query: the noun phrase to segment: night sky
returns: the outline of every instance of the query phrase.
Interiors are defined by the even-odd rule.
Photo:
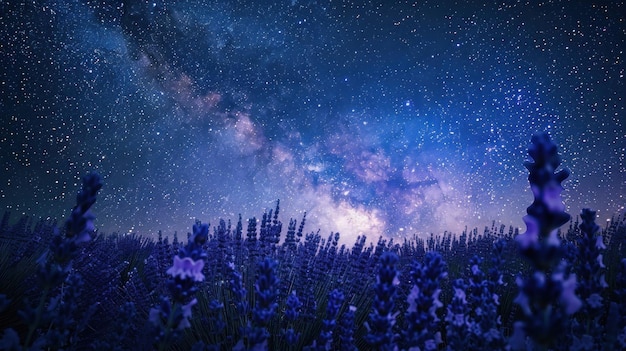
[[[97,0],[19,1],[3,0],[0,9],[0,210],[9,209],[15,217],[22,214],[63,219],[68,215],[80,185],[80,177],[90,170],[99,171],[106,183],[94,208],[97,229],[106,232],[153,234],[160,230],[166,235],[187,233],[196,218],[216,225],[218,219],[257,218],[280,198],[282,223],[307,213],[306,231],[340,232],[345,243],[352,244],[357,235],[405,237],[491,225],[492,221],[524,229],[521,219],[532,200],[523,161],[533,132],[548,131],[560,148],[564,166],[571,170],[563,194],[568,213],[576,216],[584,206],[598,210],[600,224],[626,204],[625,11],[623,1],[325,1]]]

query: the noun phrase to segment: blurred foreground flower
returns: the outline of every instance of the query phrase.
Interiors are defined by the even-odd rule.
[[[513,349],[542,348],[550,347],[556,343],[563,343],[562,339],[568,325],[568,317],[580,308],[581,302],[575,294],[576,278],[574,274],[568,274],[566,262],[562,260],[563,253],[558,236],[558,228],[567,222],[571,217],[564,211],[565,207],[561,201],[560,194],[563,189],[560,183],[570,175],[567,170],[555,171],[561,162],[555,145],[546,133],[534,135],[528,153],[535,162],[524,162],[530,173],[528,178],[534,197],[534,203],[526,209],[528,214],[523,219],[527,226],[527,231],[516,237],[520,253],[532,264],[531,276],[517,278],[519,293],[514,301],[521,307],[524,316],[523,320],[515,323],[511,344]]]
[[[167,286],[173,300],[163,296],[159,305],[149,311],[149,321],[154,328],[154,343],[158,350],[166,350],[179,339],[184,329],[191,327],[190,320],[192,313],[192,307],[198,303],[197,299],[193,297],[198,289],[195,283],[203,281],[202,269],[207,256],[203,246],[208,240],[209,225],[196,221],[193,227],[193,234],[189,239],[188,244],[176,255],[172,267],[166,271],[171,277],[167,282]]]
[[[55,226],[53,240],[48,249],[39,259],[38,277],[41,287],[41,293],[38,305],[31,305],[27,300],[25,307],[19,312],[24,323],[28,325],[28,330],[24,341],[21,345],[17,332],[12,328],[5,329],[4,336],[0,341],[0,349],[38,349],[43,348],[60,349],[69,345],[71,339],[77,339],[77,334],[83,329],[87,319],[94,312],[97,305],[93,305],[88,311],[82,311],[83,318],[77,318],[78,312],[76,302],[81,293],[83,285],[82,277],[76,273],[72,273],[72,261],[79,254],[80,244],[90,241],[95,228],[93,222],[95,215],[90,211],[91,207],[96,201],[96,196],[102,185],[102,179],[98,173],[90,173],[82,178],[83,185],[77,196],[77,202],[65,224],[64,236]],[[63,287],[57,296],[50,297],[61,283]]]

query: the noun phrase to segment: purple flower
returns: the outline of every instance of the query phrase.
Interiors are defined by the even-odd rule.
[[[338,289],[333,289],[328,295],[328,299],[325,318],[322,322],[322,329],[317,340],[314,343],[310,350],[318,350],[320,351],[332,349],[333,330],[334,330],[336,323],[336,318],[345,298],[343,293]]]
[[[396,336],[392,331],[397,313],[393,311],[395,304],[394,300],[399,281],[396,266],[399,259],[395,253],[390,252],[386,252],[381,255],[379,271],[377,277],[377,283],[374,288],[374,300],[372,304],[372,311],[369,316],[369,321],[366,325],[368,332],[365,339],[368,344],[375,348],[383,350],[394,350]]]
[[[284,314],[285,319],[288,324],[288,328],[284,329],[283,331],[285,339],[288,345],[295,345],[298,341],[300,334],[296,332],[293,328],[293,324],[300,314],[298,310],[302,307],[302,303],[299,300],[294,290],[287,298],[286,303],[286,308]]]
[[[526,215],[522,219],[526,225],[527,229],[525,233],[518,235],[515,239],[519,245],[522,250],[527,250],[535,247],[538,243],[539,239],[538,235],[539,229],[539,224],[537,220],[532,216]]]
[[[149,311],[149,320],[154,327],[155,338],[154,339],[155,345],[160,350],[166,349],[180,337],[182,330],[191,326],[190,322],[192,307],[197,304],[197,299],[193,297],[199,288],[195,284],[204,280],[203,269],[207,255],[203,248],[208,238],[208,224],[203,224],[197,220],[193,227],[193,234],[189,238],[187,245],[181,249],[179,255],[174,255],[173,264],[166,272],[172,277],[166,283],[172,297],[172,301],[163,295],[160,304]]]
[[[567,222],[570,217],[560,199],[562,189],[561,183],[569,174],[568,170],[555,171],[560,164],[560,158],[556,146],[546,133],[534,135],[528,153],[535,162],[526,162],[525,166],[529,171],[529,181],[535,201],[527,208],[527,215],[523,219],[527,226],[527,231],[516,238],[520,252],[532,265],[532,273],[528,278],[517,277],[519,293],[515,301],[522,309],[524,320],[515,324],[515,332],[510,344],[515,348],[524,348],[522,341],[526,335],[530,336],[537,347],[549,347],[562,337],[567,329],[569,321],[566,317],[577,311],[581,305],[581,300],[575,295],[576,283],[576,275],[568,273],[567,264],[562,260],[564,251],[561,247],[557,234],[558,228]]]
[[[575,248],[575,259],[576,263],[574,267],[579,284],[576,287],[576,292],[583,301],[581,311],[577,319],[574,323],[575,334],[585,336],[591,339],[594,345],[592,348],[599,348],[602,342],[605,327],[600,321],[604,314],[602,292],[608,286],[605,280],[605,266],[603,262],[603,258],[602,251],[606,248],[603,242],[600,228],[595,222],[596,212],[586,208],[581,211],[580,217],[583,221],[578,227],[580,230],[580,237],[577,238]]]
[[[196,298],[195,298],[188,303],[182,306],[182,319],[176,328],[177,329],[181,330],[182,329],[191,327],[189,320],[190,319],[192,314],[191,309],[198,302]]]
[[[299,314],[298,309],[302,307],[302,303],[299,300],[297,296],[295,291],[291,291],[293,292],[288,296],[286,301],[285,318],[286,320],[291,322],[295,321]]]
[[[202,260],[195,261],[189,257],[185,257],[181,259],[177,254],[174,258],[174,262],[172,267],[168,269],[166,273],[170,275],[175,278],[177,277],[183,279],[192,278],[196,282],[200,282],[204,280],[204,276],[202,272],[204,265],[204,261]]]
[[[241,274],[235,269],[235,265],[231,262],[228,266],[230,270],[229,288],[233,295],[235,304],[239,313],[246,316],[250,308],[246,299],[247,291],[243,284],[243,278]]]
[[[268,330],[268,326],[275,314],[278,304],[276,300],[278,296],[279,288],[279,281],[276,272],[277,262],[270,257],[266,257],[261,261],[257,263],[257,278],[255,282],[255,305],[252,311],[252,323],[248,323],[242,330],[242,337],[239,341],[234,349],[241,350],[246,349],[251,350],[262,349],[266,349],[270,334]]]
[[[575,293],[576,287],[576,275],[570,275],[566,280],[563,273],[557,273],[553,275],[553,280],[560,281],[562,289],[559,300],[564,308],[566,314],[571,315],[578,311],[582,305],[581,300],[577,297]]]
[[[453,282],[454,295],[451,302],[447,307],[447,313],[445,319],[447,323],[446,332],[447,330],[447,350],[459,350],[467,346],[470,323],[468,313],[468,309],[466,295],[465,291],[466,287],[463,279],[458,279]]]
[[[83,185],[77,196],[77,202],[70,216],[66,222],[66,234],[68,238],[74,238],[75,243],[82,243],[91,240],[90,236],[94,229],[93,220],[96,218],[90,210],[91,206],[96,202],[96,196],[98,192],[102,187],[102,179],[98,173],[90,173],[83,177]]]
[[[197,300],[195,298],[186,304],[172,307],[167,299],[163,299],[159,307],[150,309],[148,319],[155,327],[164,327],[167,322],[168,317],[172,312],[175,316],[176,324],[172,326],[173,329],[180,330],[187,328],[191,326],[189,319],[192,315],[191,310],[193,306],[197,304]]]
[[[358,350],[354,344],[354,335],[355,313],[357,309],[354,305],[350,305],[347,311],[345,311],[340,321],[339,330],[340,351],[353,351]]]
[[[590,307],[594,309],[601,308],[603,305],[603,299],[600,294],[596,293],[592,293],[585,301]]]
[[[436,347],[440,342],[441,335],[438,331],[438,325],[439,319],[436,314],[437,309],[444,305],[439,300],[440,291],[440,282],[447,277],[447,265],[438,252],[429,252],[425,255],[423,264],[414,260],[410,275],[413,286],[407,298],[408,308],[404,317],[407,325],[403,333],[402,342],[405,344],[403,348],[411,349],[417,347],[421,348]]]
[[[76,334],[82,327],[76,315],[78,307],[76,301],[80,295],[84,283],[80,274],[72,273],[72,263],[78,256],[81,248],[80,244],[90,241],[94,228],[93,220],[96,218],[90,210],[92,205],[96,202],[96,196],[102,185],[102,178],[96,173],[90,173],[82,178],[83,184],[77,196],[76,204],[65,223],[65,231],[63,236],[58,228],[54,227],[49,249],[36,261],[39,265],[37,272],[40,284],[39,302],[33,307],[29,303],[19,312],[28,329],[23,345],[23,349],[38,349],[43,348],[58,349],[65,348],[72,338],[76,338]],[[11,338],[16,335],[11,327],[5,331],[5,337]],[[82,311],[85,316],[91,316],[92,311]],[[63,284],[63,289],[57,294],[59,284]],[[46,332],[42,334],[37,331],[43,328]],[[4,347],[3,343],[0,339],[0,347]]]

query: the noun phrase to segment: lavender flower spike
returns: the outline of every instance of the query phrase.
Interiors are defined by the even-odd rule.
[[[394,300],[399,282],[398,277],[399,273],[396,266],[399,260],[398,256],[394,253],[390,252],[386,252],[381,255],[380,262],[379,272],[377,276],[377,283],[374,288],[374,300],[372,304],[372,311],[369,316],[369,321],[365,325],[369,333],[365,337],[366,342],[373,348],[380,350],[393,350],[397,349],[396,342],[397,336],[393,330],[398,312],[394,312],[395,304]]]
[[[191,327],[192,308],[198,302],[194,295],[198,291],[198,287],[195,283],[203,281],[205,278],[202,272],[207,255],[203,247],[208,238],[208,225],[197,221],[193,227],[193,233],[185,247],[180,250],[179,254],[174,256],[173,265],[165,272],[171,276],[166,284],[171,296],[171,300],[165,296],[161,296],[161,303],[149,311],[149,321],[152,325],[155,336],[154,343],[158,350],[166,350],[180,338],[183,329]]]
[[[436,350],[442,341],[439,329],[439,319],[437,315],[437,310],[444,306],[439,299],[441,291],[440,285],[442,280],[448,276],[446,263],[438,252],[433,251],[426,253],[423,263],[414,260],[410,273],[413,286],[407,298],[408,308],[405,314],[406,327],[402,334],[403,349],[416,350]]]
[[[91,240],[90,235],[95,228],[93,222],[95,217],[89,208],[96,202],[96,196],[98,192],[103,186],[102,179],[98,173],[90,173],[83,177],[83,184],[82,188],[77,195],[77,202],[65,224],[67,238],[74,238],[75,243],[82,243]]]
[[[528,178],[534,197],[534,202],[527,209],[528,215],[523,218],[528,230],[516,238],[520,252],[532,265],[532,273],[526,278],[518,277],[517,281],[520,291],[515,302],[521,306],[524,316],[523,321],[515,323],[515,331],[510,344],[515,349],[525,349],[528,335],[535,347],[549,347],[556,342],[561,343],[569,322],[567,317],[577,311],[581,305],[580,299],[575,295],[576,283],[575,275],[567,273],[567,263],[561,259],[564,255],[557,234],[558,228],[567,222],[571,217],[565,211],[560,196],[562,189],[561,182],[568,177],[569,171],[565,170],[555,171],[561,162],[555,145],[546,133],[534,135],[528,153],[535,162],[524,162],[530,173]]]

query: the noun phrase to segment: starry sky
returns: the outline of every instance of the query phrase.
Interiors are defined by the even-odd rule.
[[[153,234],[162,229],[165,235],[188,232],[195,218],[215,224],[218,219],[257,218],[280,198],[282,223],[307,213],[306,231],[339,232],[348,245],[363,233],[372,241],[381,235],[398,238],[491,225],[492,221],[524,229],[521,219],[532,200],[523,163],[532,133],[548,131],[560,148],[564,166],[572,170],[562,195],[568,212],[575,216],[584,206],[598,210],[600,222],[623,210],[626,202],[625,54],[626,26],[624,1],[353,1],[97,0],[17,1],[0,1],[0,209],[43,218],[65,218],[73,205],[81,176],[92,169],[102,174],[105,184],[94,210],[98,229],[105,232]]]

